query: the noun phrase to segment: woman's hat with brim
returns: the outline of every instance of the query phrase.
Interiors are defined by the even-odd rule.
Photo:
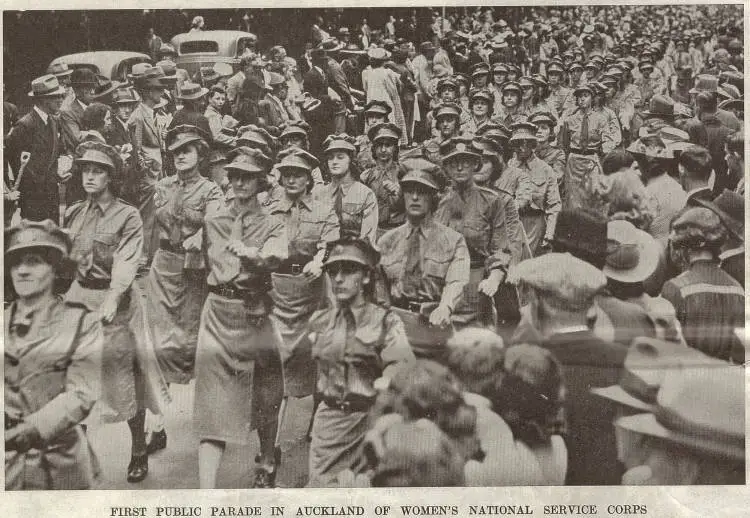
[[[511,125],[512,136],[509,141],[512,143],[514,142],[529,141],[537,142],[537,138],[536,134],[538,129],[536,125],[529,122],[522,122]]]
[[[636,228],[632,223],[622,220],[617,220],[608,222],[607,231],[607,256],[603,270],[604,274],[609,278],[618,282],[632,284],[641,283],[651,277],[656,270],[660,260],[661,250],[656,240],[645,232]]]
[[[272,159],[258,149],[252,148],[245,146],[241,146],[234,149],[228,153],[227,157],[230,161],[224,168],[229,172],[235,172],[243,174],[255,174],[264,176],[270,171],[272,164]]]
[[[28,93],[28,96],[33,98],[62,97],[66,95],[67,93],[66,89],[60,84],[57,77],[52,74],[48,74],[35,79],[31,83],[32,90]]]
[[[718,108],[725,110],[744,110],[744,100],[741,98],[735,98],[733,99],[729,99],[725,100],[718,104]]]
[[[724,224],[727,229],[737,240],[744,241],[744,197],[738,193],[725,189],[719,196],[712,201],[699,199],[693,199],[695,203],[709,209],[715,213]]]
[[[108,168],[111,173],[115,176],[119,176],[123,169],[123,164],[122,159],[117,151],[114,147],[94,141],[88,141],[78,145],[75,151],[76,156],[73,164],[77,166],[88,163],[98,164]]]
[[[336,135],[331,135],[327,137],[323,144],[324,148],[323,153],[327,155],[329,153],[335,151],[344,151],[353,156],[358,152],[353,138],[346,134],[338,134]]]
[[[237,146],[245,146],[253,148],[258,148],[266,154],[270,156],[273,153],[276,146],[276,138],[271,135],[266,129],[251,124],[238,128],[237,133],[239,136],[237,142]]]
[[[424,187],[431,189],[436,192],[441,190],[439,183],[439,167],[425,158],[417,157],[402,159],[401,164],[404,174],[399,181],[402,186],[409,184],[418,184]]]
[[[388,140],[393,142],[397,142],[400,140],[402,132],[400,128],[394,124],[389,122],[381,123],[375,125],[368,130],[368,138],[373,144],[380,140]]]
[[[369,240],[358,238],[345,237],[329,244],[328,251],[328,256],[324,264],[326,268],[335,263],[344,262],[355,263],[371,269],[376,267],[380,259],[380,254],[372,245]]]
[[[298,169],[311,173],[315,168],[319,166],[319,162],[317,158],[308,152],[298,147],[291,147],[279,153],[280,161],[276,167],[282,175],[288,170]]]
[[[209,136],[202,130],[198,127],[193,125],[180,125],[169,130],[166,136],[167,146],[167,150],[172,153],[190,143],[203,141],[205,143],[209,142],[210,140]]]
[[[185,82],[182,86],[179,94],[177,98],[184,101],[190,101],[199,99],[205,96],[209,91],[207,88],[203,87],[196,83],[190,82]]]
[[[49,219],[39,222],[23,219],[18,225],[9,227],[5,229],[4,237],[5,249],[5,259],[8,260],[11,254],[15,254],[25,249],[36,248],[45,248],[55,250],[64,258],[68,256],[72,245],[70,237],[55,223]]]
[[[463,157],[469,158],[477,163],[477,168],[481,167],[481,155],[475,151],[472,145],[471,139],[463,137],[452,137],[440,145],[440,152],[443,162],[444,163]]]
[[[375,61],[384,61],[388,60],[391,56],[390,52],[389,52],[383,48],[375,47],[377,48],[372,48],[367,51],[367,55],[370,60]]]
[[[65,63],[54,63],[49,66],[46,73],[54,75],[60,79],[69,77],[74,71]]]

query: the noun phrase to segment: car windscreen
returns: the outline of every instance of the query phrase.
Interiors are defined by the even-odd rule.
[[[195,54],[218,53],[219,49],[218,41],[201,40],[199,41],[188,41],[181,44],[179,51],[180,55],[191,54]]]

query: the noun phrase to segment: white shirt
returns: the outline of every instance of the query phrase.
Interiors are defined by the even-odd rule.
[[[49,115],[45,112],[35,105],[34,109],[44,122],[45,126],[48,125],[48,119]]]

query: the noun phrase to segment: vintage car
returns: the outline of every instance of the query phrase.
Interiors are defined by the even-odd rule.
[[[171,43],[175,48],[178,54],[176,61],[178,67],[186,70],[192,78],[197,74],[202,66],[212,66],[219,62],[231,64],[234,70],[238,70],[241,56],[247,47],[254,45],[257,40],[257,36],[249,32],[229,30],[214,30],[212,31],[200,31],[178,34],[172,38]]]
[[[127,81],[127,75],[135,64],[144,62],[153,63],[152,59],[146,54],[128,51],[91,51],[61,56],[53,60],[50,65],[61,63],[65,63],[71,68],[89,67],[96,73],[103,75],[112,80],[123,81]]]

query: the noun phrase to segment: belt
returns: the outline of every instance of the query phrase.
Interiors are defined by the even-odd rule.
[[[92,290],[105,290],[110,288],[111,281],[107,279],[78,279],[78,283],[81,287]]]
[[[418,301],[406,299],[395,299],[390,302],[393,306],[415,313],[421,313],[422,305],[429,301]]]
[[[370,397],[351,394],[342,399],[331,396],[322,396],[322,400],[329,408],[333,408],[345,412],[368,412],[371,408],[375,401],[375,397]]]
[[[601,153],[600,152],[598,148],[594,148],[585,150],[576,148],[570,148],[570,153],[573,153],[586,156],[598,155]]]
[[[284,274],[297,275],[301,274],[304,266],[314,258],[311,256],[296,256],[291,260],[287,259],[287,260],[283,262],[275,272],[276,273]]]
[[[208,285],[208,291],[225,298],[237,300],[244,300],[253,294],[253,292],[249,290],[242,290],[227,284],[223,284],[219,285]]]
[[[159,248],[173,253],[180,254],[184,254],[186,253],[181,245],[174,246],[170,241],[162,238],[159,242]]]

